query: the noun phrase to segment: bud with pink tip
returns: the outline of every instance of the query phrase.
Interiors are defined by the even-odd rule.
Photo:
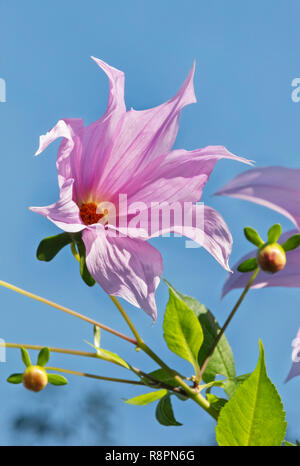
[[[286,255],[284,250],[277,242],[272,244],[268,244],[260,249],[257,255],[257,261],[260,268],[264,271],[268,273],[272,273],[273,274],[280,271],[285,267],[286,263]]]

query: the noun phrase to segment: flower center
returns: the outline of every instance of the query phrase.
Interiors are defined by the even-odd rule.
[[[104,214],[97,213],[97,204],[90,202],[91,203],[86,203],[81,205],[80,210],[80,215],[82,220],[84,224],[88,225],[92,225],[93,224],[98,223],[99,220],[104,217]]]

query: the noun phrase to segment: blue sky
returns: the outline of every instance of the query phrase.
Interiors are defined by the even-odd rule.
[[[56,200],[58,195],[55,159],[58,143],[53,144],[39,159],[32,157],[38,146],[38,138],[62,117],[82,117],[87,124],[100,117],[106,107],[108,86],[106,78],[91,59],[91,54],[126,72],[126,103],[138,109],[151,107],[168,99],[179,89],[195,58],[197,66],[194,84],[198,103],[184,109],[176,147],[190,149],[216,144],[224,145],[234,153],[256,161],[257,166],[280,165],[300,168],[300,145],[299,138],[300,105],[291,101],[291,81],[300,75],[299,44],[299,2],[294,0],[273,2],[256,0],[247,3],[237,1],[159,0],[63,1],[53,0],[49,3],[32,0],[26,2],[1,0],[0,4],[1,30],[0,77],[7,82],[7,103],[0,103],[1,209],[2,216],[0,265],[1,278],[84,313],[123,331],[128,331],[106,295],[97,286],[90,290],[81,282],[77,267],[68,250],[63,251],[51,264],[39,263],[35,257],[36,247],[42,238],[58,232],[51,223],[28,210],[29,205],[46,205]],[[291,364],[291,343],[299,326],[299,290],[278,288],[254,291],[250,293],[227,333],[235,355],[238,373],[248,372],[255,367],[258,356],[258,339],[262,338],[265,348],[268,373],[280,392],[286,409],[290,438],[299,437],[299,379],[283,384]],[[131,387],[111,385],[73,377],[57,396],[61,416],[67,419],[75,404],[91,389],[99,390],[99,396],[108,396],[114,408],[114,442],[121,445],[150,444],[207,444],[212,442],[214,423],[206,414],[195,410],[192,403],[175,402],[176,415],[183,427],[165,428],[155,422],[153,405],[143,408],[126,406],[121,400],[141,391]],[[8,341],[41,344],[89,350],[82,339],[92,339],[89,325],[1,288],[1,318],[0,337]],[[181,291],[197,298],[212,310],[220,322],[224,321],[240,292],[234,291],[221,301],[220,294],[227,273],[202,249],[185,249],[183,239],[162,238],[152,242],[161,250],[164,260],[164,276]],[[234,242],[231,264],[250,249],[242,234],[244,225],[251,225],[264,234],[271,224],[280,221],[285,230],[293,228],[289,221],[265,208],[226,198],[213,197],[214,192],[246,167],[231,161],[220,161],[204,191],[203,201],[221,212],[232,231]],[[0,364],[0,444],[17,443],[8,428],[14,416],[23,408],[33,413],[40,409],[39,396],[5,382],[6,376],[21,369],[18,351],[12,350],[7,353],[7,364]],[[159,317],[155,327],[143,312],[127,305],[128,312],[147,341],[172,364],[188,371],[188,366],[166,350],[162,337],[162,319],[167,297],[166,287],[161,283],[157,293]],[[111,375],[116,371],[103,362],[53,355],[51,365]],[[144,357],[111,335],[103,335],[103,346],[148,369],[153,367]],[[86,444],[86,435],[80,431],[76,439],[79,444]],[[28,436],[26,442],[33,443],[35,438]],[[55,443],[56,439],[49,437],[46,442]]]

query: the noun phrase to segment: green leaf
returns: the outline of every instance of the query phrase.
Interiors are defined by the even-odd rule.
[[[130,399],[124,401],[128,404],[143,406],[147,405],[162,398],[168,393],[167,390],[163,389],[161,390],[160,390],[141,395],[135,397]]]
[[[220,446],[280,446],[284,440],[286,429],[285,415],[280,397],[275,387],[267,376],[263,346],[260,341],[260,354],[258,363],[256,368],[246,381],[237,388],[234,394],[221,411],[216,428],[216,435],[217,441]]]
[[[300,234],[296,234],[291,237],[285,242],[281,245],[284,250],[285,251],[289,251],[298,248],[300,245]]]
[[[163,324],[164,336],[166,342],[169,349],[176,354],[189,362],[194,366],[196,373],[199,371],[198,358],[198,354],[203,341],[203,334],[201,326],[196,316],[183,300],[181,300],[169,287],[169,301],[167,305]]]
[[[269,229],[268,234],[268,242],[269,244],[276,243],[280,237],[282,232],[282,229],[280,224],[275,224]]]
[[[202,328],[204,340],[199,352],[198,357],[199,365],[201,367],[220,330],[220,327],[213,315],[204,305],[199,303],[196,299],[182,294],[175,290],[173,286],[165,280],[166,284],[170,287],[179,299],[180,299],[191,309],[198,319]],[[225,376],[227,378],[234,378],[236,375],[235,365],[232,350],[224,334],[218,344],[211,358],[203,375],[204,382],[212,382],[218,374]]]
[[[251,258],[246,260],[239,265],[237,269],[238,271],[243,273],[252,271],[256,269],[258,265],[257,263],[257,259],[255,258]]]
[[[170,373],[164,369],[158,369],[148,374],[150,377],[156,379],[158,382],[156,385],[154,381],[153,382],[146,377],[142,378],[143,382],[150,386],[159,386],[159,381],[160,382],[164,383],[172,387],[177,387],[178,385],[174,380],[174,379]]]
[[[225,393],[230,397],[233,396],[234,393],[237,387],[243,383],[251,374],[249,373],[235,377],[235,378],[228,379],[225,381],[224,388]]]
[[[94,346],[96,349],[100,349],[101,334],[101,330],[99,326],[94,325],[93,329],[94,333]]]
[[[248,241],[255,245],[255,246],[260,247],[264,245],[264,242],[260,237],[257,231],[254,229],[250,227],[245,227],[244,230],[244,234]]]
[[[115,362],[119,364],[119,365],[128,369],[130,369],[130,368],[127,362],[124,360],[118,355],[108,350],[106,350],[101,348],[101,349],[98,350],[98,355],[103,356],[110,359],[110,360]]]
[[[220,398],[213,394],[209,393],[207,393],[207,399],[213,408],[217,411],[217,412],[219,416],[220,412],[225,405],[229,401],[223,398]]]
[[[68,382],[68,380],[64,377],[58,374],[48,374],[48,382],[53,385],[57,386],[66,385]]]
[[[224,388],[225,382],[224,380],[215,380],[213,381],[203,385],[199,385],[199,391],[208,390],[210,391],[211,388],[216,387],[220,387]]]
[[[28,351],[24,348],[22,346],[21,350],[21,354],[22,360],[26,367],[28,367],[32,365],[31,362],[30,357]]]
[[[79,255],[80,257],[80,273],[83,280],[87,285],[91,287],[95,285],[96,282],[89,272],[86,265],[86,251],[84,243],[82,239],[76,241],[77,246]]]
[[[181,426],[182,424],[176,421],[175,417],[174,416],[170,395],[168,394],[161,399],[157,406],[156,411],[156,418],[160,424],[164,425],[165,426]]]
[[[38,356],[37,365],[41,366],[45,366],[49,360],[50,356],[50,353],[49,348],[45,347],[41,349]]]
[[[15,374],[11,374],[7,379],[7,383],[8,382],[12,384],[18,384],[22,383],[23,375],[22,373],[13,373]]]
[[[110,351],[100,348],[85,340],[84,339],[85,343],[86,343],[95,349],[96,349],[97,355],[100,359],[102,359],[106,360],[110,362],[114,362],[123,367],[130,369],[130,367],[126,361],[124,360],[118,355]]]
[[[37,250],[37,258],[41,261],[51,261],[57,254],[64,247],[72,242],[71,236],[67,233],[64,233],[43,239],[40,243]]]
[[[284,446],[297,446],[297,445],[285,440],[284,442]]]

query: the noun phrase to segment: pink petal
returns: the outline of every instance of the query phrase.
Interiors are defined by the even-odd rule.
[[[75,179],[74,188],[74,196],[79,201],[94,191],[94,187],[98,182],[107,158],[110,152],[109,147],[112,143],[114,133],[121,118],[126,111],[124,100],[124,73],[108,65],[104,62],[96,58],[92,57],[97,64],[104,70],[108,77],[109,81],[109,92],[108,105],[105,113],[99,120],[84,128],[83,123],[81,119],[68,119],[60,120],[54,128],[45,135],[40,137],[40,146],[36,154],[40,154],[49,144],[59,137],[64,137],[58,152],[57,163],[58,176],[60,187],[69,178]]]
[[[132,109],[124,115],[122,124],[112,146],[110,155],[98,186],[99,193],[102,191],[102,184],[109,191],[116,189],[120,191],[126,180],[130,180],[133,172],[137,175],[143,171],[145,164],[159,156],[170,151],[173,145],[177,135],[179,124],[179,118],[181,109],[188,104],[196,102],[193,85],[193,79],[195,67],[193,67],[188,76],[185,82],[177,94],[171,99],[163,104],[151,109],[140,111],[136,111]]]
[[[207,182],[217,161],[221,159],[229,159],[251,165],[251,161],[235,155],[231,153],[223,146],[209,146],[202,149],[192,151],[176,150],[162,155],[154,160],[150,161],[138,177],[136,175],[129,180],[124,187],[129,198],[130,202],[142,201],[146,203],[167,201],[171,202],[182,201],[188,201],[195,202],[200,200],[203,188]]]
[[[159,283],[163,268],[161,255],[158,250],[146,242],[137,239],[118,237],[114,237],[109,234],[105,234],[103,229],[102,235],[92,229],[83,231],[83,238],[86,248],[87,255],[86,260],[87,266],[89,271],[94,278],[108,294],[121,297],[125,299],[135,306],[140,307],[155,320],[157,315],[157,311],[154,294]]]
[[[84,129],[83,138],[83,155],[80,166],[81,180],[81,186],[80,197],[89,196],[90,192],[95,192],[102,174],[104,173],[108,164],[113,143],[119,132],[122,119],[126,113],[126,108],[124,98],[124,87],[125,77],[123,72],[110,66],[101,60],[94,57],[91,57],[106,74],[109,80],[109,92],[108,105],[105,113],[99,120],[91,124]],[[101,191],[101,195],[106,194]]]
[[[272,209],[284,215],[291,220],[300,229],[300,169],[291,169],[283,167],[264,167],[262,168],[254,169],[246,172],[239,175],[217,192],[216,195],[223,195],[248,200]]]
[[[206,249],[226,270],[230,271],[228,261],[232,248],[232,237],[229,228],[220,214],[215,210],[210,207],[201,205],[191,206],[192,212],[192,220],[189,227],[186,221],[183,228],[181,223],[183,222],[175,223],[175,216],[171,217],[171,224],[168,226],[162,227],[162,216],[160,215],[158,225],[151,225],[152,232],[150,236],[155,237],[171,232],[172,232],[185,236]],[[183,217],[188,218],[189,216],[189,208],[187,205],[184,209]],[[195,218],[198,217],[198,222]]]
[[[286,252],[287,258],[287,263],[284,269],[275,274],[270,274],[260,271],[256,279],[252,288],[275,287],[279,286],[288,287],[300,287],[300,248]],[[251,276],[252,272],[244,273],[237,272],[237,266],[246,259],[256,256],[257,250],[256,249],[239,260],[239,261],[233,268],[234,273],[229,275],[223,289],[223,297],[233,289],[240,288],[244,288],[247,284]],[[287,232],[281,237],[279,242],[282,243],[288,239],[292,235],[299,233],[297,229]]]
[[[292,361],[292,366],[288,375],[285,381],[286,382],[287,382],[293,378],[300,375],[300,327],[297,334],[297,335],[293,342]]]
[[[29,207],[32,211],[40,214],[46,217],[63,230],[67,232],[77,232],[83,230],[86,226],[82,222],[80,216],[78,207],[72,199],[72,195],[74,179],[70,179],[60,188],[60,199],[58,202],[48,206],[42,207]]]
[[[38,155],[45,150],[48,146],[58,138],[63,138],[58,151],[57,162],[58,181],[60,187],[70,178],[75,178],[75,174],[73,169],[73,165],[71,158],[71,153],[74,161],[80,159],[81,155],[81,143],[79,135],[83,127],[83,121],[80,119],[64,119],[59,121],[51,130],[44,135],[40,136],[40,142],[38,150],[35,155]]]

